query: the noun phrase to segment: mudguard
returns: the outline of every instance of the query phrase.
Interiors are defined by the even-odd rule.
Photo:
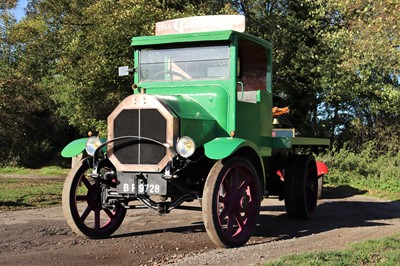
[[[65,158],[71,158],[78,155],[84,151],[86,147],[87,140],[90,139],[87,137],[85,138],[83,138],[75,140],[71,142],[66,146],[64,148],[61,153],[61,156]],[[100,141],[103,143],[107,141],[107,139],[105,138],[100,137]],[[106,152],[106,148],[105,146],[102,150],[105,152]]]
[[[328,168],[326,164],[320,161],[316,161],[317,170],[318,176],[319,177],[328,173],[329,172]]]
[[[65,147],[64,148],[61,153],[61,156],[65,158],[71,158],[78,155],[84,151],[86,146],[86,143],[89,138],[80,138],[82,139],[78,139],[71,142]]]
[[[204,145],[205,150],[205,154],[208,158],[216,160],[222,159],[227,157],[234,153],[234,152],[242,147],[246,147],[247,146],[252,148],[256,151],[258,151],[258,148],[251,142],[244,139],[238,138],[231,138],[227,137],[225,138],[216,138],[209,142]]]

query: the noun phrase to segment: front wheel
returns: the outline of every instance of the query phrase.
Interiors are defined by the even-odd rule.
[[[101,202],[101,197],[102,189],[99,177],[95,179],[90,176],[92,172],[92,158],[86,158],[76,163],[76,164],[71,170],[66,179],[64,184],[62,196],[62,205],[65,218],[68,224],[74,232],[81,236],[92,238],[104,238],[109,236],[117,230],[124,219],[127,210],[120,204],[115,204],[114,209],[103,208]],[[98,169],[101,175],[113,169],[112,164],[106,159],[99,163]]]
[[[257,223],[260,207],[260,200],[261,196],[260,189],[260,185],[257,173],[253,166],[247,159],[237,157],[231,159],[218,161],[212,168],[207,178],[203,192],[202,211],[203,218],[206,230],[210,238],[217,246],[224,247],[236,247],[245,244],[250,238]]]

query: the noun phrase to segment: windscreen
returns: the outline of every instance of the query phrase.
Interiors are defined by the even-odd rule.
[[[217,46],[187,47],[181,48],[142,49],[139,53],[139,76],[140,82],[165,81],[199,80],[210,79],[229,79],[229,45],[219,45]]]

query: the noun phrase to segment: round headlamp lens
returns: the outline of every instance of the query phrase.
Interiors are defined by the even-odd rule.
[[[99,138],[100,137],[90,137],[87,142],[86,145],[86,152],[89,154],[87,155],[93,156],[95,151],[102,143]]]
[[[176,148],[178,154],[183,157],[186,158],[190,157],[194,153],[196,146],[195,148],[195,143],[192,138],[186,136],[181,138],[180,138],[177,143]]]

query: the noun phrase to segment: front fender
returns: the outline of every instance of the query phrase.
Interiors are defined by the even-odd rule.
[[[250,147],[254,150],[256,151],[258,150],[256,146],[251,142],[244,139],[238,138],[233,138],[228,137],[224,138],[216,138],[209,142],[204,145],[205,150],[205,154],[208,158],[212,159],[217,160],[225,158],[229,156],[239,149],[243,147]]]
[[[88,138],[83,138],[75,140],[71,142],[65,147],[64,148],[61,153],[61,156],[67,158],[71,158],[78,155],[84,151],[86,147],[86,144],[89,138],[87,137]],[[107,142],[106,141],[106,138],[104,138],[100,137],[100,141],[103,143]],[[103,152],[106,152],[106,147],[102,148]]]
[[[64,148],[61,153],[61,156],[65,158],[71,158],[78,155],[84,151],[86,146],[87,140],[90,138],[80,138],[82,139],[78,139],[71,142],[66,146]]]

